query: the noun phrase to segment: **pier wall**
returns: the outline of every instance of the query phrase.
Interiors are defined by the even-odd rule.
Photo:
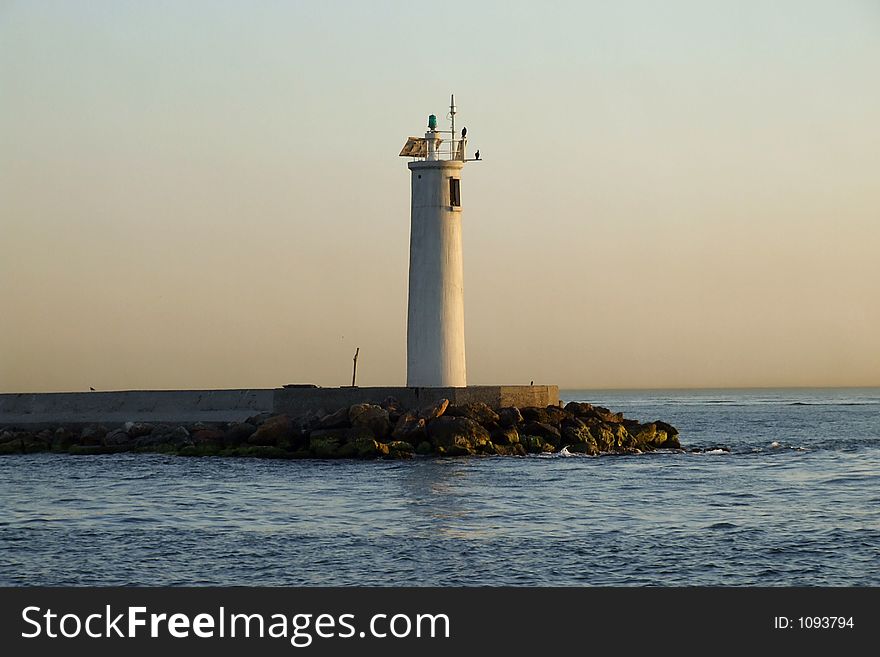
[[[59,393],[22,393],[0,394],[0,425],[55,423],[78,423],[101,422],[106,424],[123,423],[130,421],[193,422],[218,422],[241,421],[252,415],[272,410],[274,389],[234,389],[230,390],[178,390]]]
[[[0,426],[98,422],[109,425],[130,422],[153,422],[176,423],[242,421],[251,416],[264,412],[297,415],[312,411],[332,411],[357,403],[380,403],[388,397],[395,397],[403,407],[417,408],[442,398],[449,399],[452,404],[483,402],[492,408],[559,405],[558,386],[471,386],[460,388],[352,387],[333,388],[297,387],[270,389],[193,390],[123,391],[62,393],[0,393]]]
[[[380,403],[388,397],[395,397],[403,407],[415,409],[443,398],[448,399],[452,405],[474,402],[482,402],[493,408],[508,406],[521,407],[559,405],[559,386],[534,385],[530,386],[478,386],[456,387],[378,387],[314,388],[309,389],[289,388],[276,389],[274,397],[274,412],[294,415],[323,409],[329,411],[357,403]]]

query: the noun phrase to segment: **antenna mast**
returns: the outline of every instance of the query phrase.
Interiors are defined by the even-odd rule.
[[[451,125],[452,137],[451,141],[452,155],[453,159],[455,156],[455,140],[456,136],[455,127],[455,119],[456,109],[454,101],[454,94],[451,94],[450,109],[449,115],[451,120]]]

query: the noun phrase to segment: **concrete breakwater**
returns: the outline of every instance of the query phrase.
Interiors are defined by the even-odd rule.
[[[561,451],[594,455],[605,453],[639,453],[661,449],[680,449],[677,429],[662,421],[643,423],[591,404],[571,402],[564,406],[507,406],[494,409],[482,401],[453,404],[443,397],[416,409],[404,407],[396,398],[388,398],[379,403],[357,403],[329,412],[308,412],[298,415],[263,412],[240,421],[179,423],[128,422],[115,428],[96,423],[56,423],[49,426],[7,426],[0,429],[0,454],[51,452],[79,455],[127,452],[164,453],[185,456],[233,456],[279,458],[408,458],[417,454],[442,456],[489,455],[520,455]]]
[[[0,426],[31,426],[99,422],[109,427],[132,422],[179,424],[202,422],[240,422],[264,412],[297,416],[313,410],[335,409],[360,403],[378,404],[391,396],[406,408],[418,408],[444,398],[454,405],[480,401],[493,408],[558,405],[559,388],[551,385],[507,386],[491,385],[441,388],[397,387],[320,387],[312,385],[290,385],[281,388],[267,389],[187,390],[139,390],[55,393],[0,393]]]

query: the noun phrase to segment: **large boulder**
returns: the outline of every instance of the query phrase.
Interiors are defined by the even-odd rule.
[[[559,429],[550,424],[539,422],[527,422],[520,430],[520,435],[539,436],[546,442],[551,444],[555,447],[559,447],[561,443],[561,433]]]
[[[473,454],[491,447],[490,433],[482,426],[470,418],[462,417],[443,416],[434,420],[427,425],[427,435],[436,452],[442,455],[458,455]]]
[[[102,445],[104,436],[107,434],[107,428],[101,425],[90,425],[83,428],[80,434],[79,445],[90,446]]]
[[[321,418],[327,413],[323,411],[319,413],[312,410],[308,410],[303,414],[291,419],[291,421],[295,428],[302,432],[308,432],[319,428]]]
[[[79,436],[70,429],[66,427],[58,427],[53,435],[52,444],[52,449],[58,451],[67,451],[71,445],[76,444]]]
[[[619,423],[623,422],[624,418],[622,413],[612,413],[609,409],[583,402],[569,402],[565,407],[565,411],[582,418],[595,418],[603,422],[610,423]]]
[[[550,424],[558,427],[564,420],[573,418],[573,415],[562,408],[558,406],[548,406],[546,409]]]
[[[22,438],[22,448],[25,453],[34,453],[48,451],[51,447],[54,434],[50,429],[45,429],[33,434],[27,433]]]
[[[338,430],[329,429],[313,431],[309,438],[309,447],[316,457],[323,458],[336,458],[340,456],[339,452],[340,448],[343,443],[343,436]]]
[[[345,428],[350,426],[349,415],[349,407],[345,407],[333,412],[325,415],[321,417],[317,425],[317,429],[324,429]]]
[[[516,427],[508,426],[503,426],[491,432],[491,442],[497,446],[500,445],[504,445],[508,446],[518,444],[520,441],[520,437]]]
[[[537,422],[546,424],[550,423],[551,419],[546,407],[523,407],[519,409],[524,422]]]
[[[117,428],[106,434],[103,441],[105,445],[110,446],[124,445],[129,443],[131,439],[125,428]]]
[[[393,440],[404,440],[416,444],[424,440],[426,423],[424,419],[420,417],[414,412],[407,412],[400,416],[392,433]]]
[[[20,432],[7,431],[0,433],[0,455],[7,454],[17,454],[23,452],[23,443]]]
[[[154,425],[149,423],[139,422],[126,422],[125,428],[129,436],[134,439],[149,435],[154,429]]]
[[[675,436],[679,435],[679,431],[673,426],[663,421],[659,420],[656,420],[652,423],[655,424],[658,430],[665,431],[669,436],[675,435]]]
[[[598,445],[587,424],[576,418],[563,421],[561,428],[562,444],[569,446],[569,451],[574,451],[588,453],[598,453]],[[585,445],[588,447],[580,447],[580,445]]]
[[[442,416],[447,410],[449,406],[449,399],[440,399],[432,403],[428,404],[419,410],[417,416],[428,422]]]
[[[392,425],[395,426],[398,420],[404,411],[396,397],[390,396],[384,399],[379,405],[389,413],[389,419]]]
[[[261,425],[267,420],[275,416],[269,411],[265,411],[249,417],[244,421],[258,427]]]
[[[566,428],[578,433],[584,432],[589,433],[589,426],[579,418],[575,417],[564,419],[559,428],[563,433]]]
[[[350,443],[354,448],[354,455],[360,458],[376,458],[382,456],[386,456],[390,453],[388,445],[379,442],[372,438],[360,438]]]
[[[170,431],[169,436],[169,442],[179,449],[180,448],[194,445],[189,431],[184,426],[177,426]]]
[[[392,441],[387,444],[389,458],[404,459],[413,457],[415,453],[415,449],[412,444],[406,441]]]
[[[595,407],[595,411],[601,420],[611,423],[618,423],[622,422],[624,418],[623,413],[620,412],[616,413],[611,412],[609,409],[602,407]]]
[[[681,449],[678,430],[673,426],[665,422],[658,420],[652,423],[657,427],[658,432],[665,432],[667,437],[661,447],[668,448]]]
[[[594,413],[594,409],[593,405],[585,402],[578,402],[572,401],[565,405],[564,409],[576,416],[583,417],[592,416]]]
[[[525,422],[537,422],[545,424],[550,424],[558,427],[563,420],[572,417],[572,414],[556,406],[548,406],[546,407],[525,407],[520,410],[523,418]]]
[[[519,444],[511,445],[493,444],[494,453],[498,455],[509,456],[525,456],[527,452],[523,445]]]
[[[635,441],[623,424],[615,424],[612,425],[615,438],[615,444],[617,449],[620,450],[631,449],[635,447]]]
[[[219,447],[223,446],[225,441],[225,433],[222,429],[206,427],[198,430],[192,433],[192,439],[195,446],[200,446],[204,447],[208,446]]]
[[[499,415],[486,404],[481,402],[472,402],[459,405],[449,405],[445,413],[447,416],[467,418],[484,426],[492,425],[499,421]]]
[[[529,453],[554,452],[556,451],[556,447],[551,443],[544,440],[541,436],[533,435],[525,435],[521,437],[521,446]]]
[[[497,413],[499,417],[498,424],[502,427],[515,427],[524,422],[523,416],[517,407],[504,407],[499,409]]]
[[[384,437],[387,441],[387,436],[377,436],[368,426],[356,426],[345,429],[325,430],[322,431],[333,431],[340,432],[344,442],[354,442],[361,439],[374,439],[378,441],[382,441]]]
[[[581,453],[589,455],[597,455],[599,451],[594,440],[593,442],[583,442],[570,444],[566,446],[570,453]]]
[[[591,427],[591,433],[595,438],[597,446],[600,452],[608,452],[615,451],[617,439],[613,431],[609,425],[603,424],[599,424]]]
[[[204,422],[200,421],[185,426],[189,432],[191,436],[192,435],[199,431],[216,428],[214,426]]]
[[[228,425],[225,432],[223,440],[224,445],[236,447],[246,442],[257,430],[256,426],[246,422],[233,422]]]
[[[355,428],[362,427],[369,429],[375,437],[382,438],[390,435],[392,428],[387,410],[378,405],[368,404],[355,404],[349,408],[348,417],[351,426]]]
[[[282,446],[284,442],[289,442],[293,435],[293,426],[289,418],[285,415],[277,415],[264,420],[248,439],[248,443],[257,446]]]
[[[399,402],[394,396],[389,396],[382,400],[379,405],[388,411],[399,411],[403,410]]]
[[[680,448],[677,432],[674,427],[663,422],[660,421],[628,428],[631,438],[632,446],[636,447],[643,450],[650,450],[660,448]]]

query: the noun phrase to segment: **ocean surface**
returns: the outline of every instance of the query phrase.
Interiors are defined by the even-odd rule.
[[[704,452],[589,457],[565,455],[395,461],[287,461],[142,455],[72,456],[43,454],[0,457],[0,585],[567,585],[880,586],[880,388],[819,390],[563,391],[563,399],[594,402],[639,420],[664,419],[679,428],[683,446]]]

